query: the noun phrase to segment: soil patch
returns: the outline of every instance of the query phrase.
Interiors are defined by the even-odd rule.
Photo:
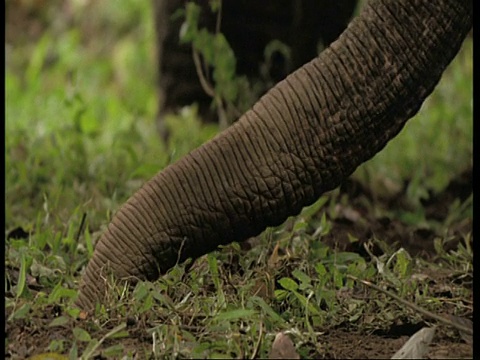
[[[394,216],[388,212],[406,201],[402,198],[377,200],[373,206],[371,193],[352,180],[348,180],[341,188],[341,193],[349,196],[348,205],[340,205],[336,210],[339,215],[334,219],[331,231],[322,239],[333,248],[343,251],[353,251],[369,257],[362,245],[374,236],[396,246],[402,246],[413,256],[431,258],[435,256],[433,241],[437,236],[441,236],[434,227],[422,227],[410,224]],[[111,323],[102,325],[100,330],[89,321],[71,321],[63,326],[49,326],[52,320],[62,315],[59,307],[49,306],[41,313],[32,310],[23,318],[6,321],[6,338],[5,357],[12,359],[24,359],[36,354],[48,352],[48,347],[54,339],[63,346],[64,353],[72,347],[72,329],[77,326],[84,328],[91,327],[97,340],[121,322],[127,322],[128,336],[121,339],[104,341],[105,347],[120,343],[138,358],[145,358],[144,353],[150,353],[152,348],[152,337],[147,330],[153,326],[146,317],[129,323],[126,319],[112,319]],[[317,353],[310,355],[314,358],[389,358],[420,328],[429,325],[423,324],[408,324],[383,331],[359,333],[344,326],[328,329],[318,337]],[[456,199],[465,200],[472,192],[472,182],[471,171],[467,171],[452,181],[443,193],[434,196],[424,203],[427,220],[444,221],[448,215],[452,202]],[[428,358],[473,358],[473,348],[455,331],[442,329],[438,331],[428,354]],[[448,283],[461,281],[465,288],[471,289],[473,279],[456,279],[452,273],[425,274],[432,279],[432,287],[437,287],[438,295],[448,299],[453,296],[449,291]],[[468,232],[472,232],[472,219],[468,219],[452,225],[448,231],[452,239],[451,246],[456,246]],[[39,289],[34,279],[29,274],[26,282],[33,297]],[[18,269],[6,268],[9,277],[15,284],[18,277]],[[25,236],[24,232],[18,230],[12,238]],[[78,342],[79,355],[86,343]],[[8,320],[12,312],[11,308],[6,310],[5,315]],[[353,236],[359,240],[353,243],[348,239]],[[95,359],[109,358],[102,355]],[[380,253],[381,249],[372,249]],[[375,205],[376,211],[372,210]]]

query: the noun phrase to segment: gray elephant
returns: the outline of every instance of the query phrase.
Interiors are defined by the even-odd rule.
[[[236,0],[222,2],[220,31],[224,34],[236,56],[238,74],[247,76],[250,81],[260,85],[260,95],[266,90],[271,79],[275,83],[281,80],[292,71],[317,56],[319,41],[326,46],[336,39],[346,27],[357,5],[357,0]],[[163,121],[164,113],[175,112],[178,108],[196,102],[199,106],[199,115],[207,121],[216,121],[216,114],[211,108],[212,99],[202,88],[194,65],[191,46],[186,44],[180,44],[179,38],[180,28],[183,22],[183,17],[173,16],[176,11],[183,8],[187,0],[153,0],[154,5],[160,92],[158,123],[162,137],[167,138]],[[273,40],[279,40],[290,48],[290,60],[278,53],[273,57],[267,75],[261,73],[260,68],[264,61],[264,49]],[[217,15],[211,11],[208,0],[197,1],[201,8],[200,26],[215,32]]]
[[[105,273],[111,273],[119,280],[153,280],[180,261],[200,256],[232,241],[241,241],[258,234],[267,227],[281,224],[287,217],[299,213],[303,207],[312,203],[323,193],[335,188],[361,164],[381,150],[403,127],[407,120],[415,114],[441,78],[443,71],[457,53],[472,24],[472,0],[373,0],[364,6],[360,15],[354,18],[342,35],[318,56],[276,85],[233,125],[213,139],[157,174],[130,198],[117,213],[100,239],[83,277],[77,304],[88,311],[106,294]]]

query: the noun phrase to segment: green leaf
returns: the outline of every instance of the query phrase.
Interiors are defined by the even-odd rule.
[[[150,292],[143,301],[143,302],[142,306],[138,309],[139,313],[143,313],[152,309],[154,303],[152,294]]]
[[[55,287],[50,294],[48,298],[48,303],[52,304],[53,303],[58,303],[60,299],[65,298],[69,299],[73,299],[77,297],[78,293],[77,290],[73,289],[68,289],[63,287],[63,280],[61,280]]]
[[[143,300],[149,293],[149,289],[144,281],[139,281],[136,286],[134,290],[134,297],[137,302],[143,301]]]
[[[71,349],[69,353],[69,359],[72,360],[77,360],[78,358],[78,351],[77,344],[78,343],[74,342]]]
[[[401,249],[395,253],[396,257],[396,260],[394,268],[394,272],[395,272],[401,276],[399,277],[405,278],[410,277],[412,268],[413,267],[412,260],[410,256],[407,251],[402,248],[403,249]]]
[[[119,331],[111,335],[109,338],[124,338],[130,336],[130,333],[126,330],[122,330],[124,331]]]
[[[126,327],[126,323],[121,323],[108,332],[102,339],[102,343],[105,339],[109,338],[113,338],[115,334],[122,333],[123,331]]]
[[[220,313],[213,318],[218,321],[225,320],[227,320],[232,321],[230,320],[244,319],[248,319],[255,315],[257,311],[250,309],[237,309],[233,310]]]
[[[107,348],[102,351],[103,355],[107,357],[108,358],[120,358],[124,350],[124,346],[121,344],[116,344]]]
[[[79,317],[80,313],[83,311],[78,308],[74,307],[71,308],[69,307],[65,308],[66,312],[70,317],[75,319]]]
[[[349,243],[356,243],[360,240],[357,237],[349,233],[347,233],[347,236]]]
[[[338,266],[334,266],[336,267],[331,267],[331,270],[334,282],[335,287],[338,289],[342,288],[344,284],[344,280],[345,278],[338,268]]]
[[[300,270],[296,269],[292,271],[292,275],[297,279],[303,284],[311,284],[311,280],[312,280],[307,274]]]
[[[9,320],[12,319],[22,319],[26,317],[29,313],[31,308],[31,305],[27,303],[25,303],[17,310],[11,315],[10,314]]]
[[[78,327],[75,327],[73,330],[73,334],[76,340],[78,341],[87,342],[91,341],[91,337],[89,333],[83,329]]]
[[[185,21],[182,25],[180,31],[180,43],[187,43],[193,41],[198,30],[198,21],[200,14],[200,6],[192,2],[187,2],[185,9]]]
[[[17,290],[16,297],[19,298],[22,294],[25,288],[26,282],[27,262],[26,256],[24,252],[22,252],[21,255],[20,263],[19,278],[18,276]]]
[[[81,359],[88,359],[92,357],[94,352],[95,352],[100,345],[102,343],[98,340],[96,339],[92,339],[94,340],[90,341],[82,354]]]
[[[316,308],[312,302],[308,300],[305,296],[301,294],[296,291],[293,291],[293,293],[302,305],[303,307],[308,309],[309,313],[313,315],[320,315],[320,311]]]
[[[325,205],[328,202],[329,198],[328,196],[322,196],[313,204],[309,206],[304,208],[302,211],[301,216],[307,221],[310,219],[320,211]]]
[[[338,268],[343,268],[343,265],[346,265],[350,263],[358,261],[360,259],[362,259],[360,255],[356,253],[350,252],[335,252],[328,256],[324,261],[325,264],[334,264]]]
[[[58,339],[54,340],[51,340],[46,350],[53,352],[59,353],[63,353],[65,352],[64,348],[65,340],[63,339]]]
[[[299,217],[295,223],[293,229],[294,232],[296,233],[306,230],[310,224],[301,217]]]
[[[221,7],[222,1],[223,0],[210,0],[209,2],[212,12],[218,12]]]
[[[61,326],[68,324],[70,320],[68,317],[64,316],[60,316],[52,320],[48,326],[48,327],[52,327]]]
[[[274,291],[275,298],[280,301],[284,300],[288,295],[289,293],[288,291],[280,289],[278,289]]]
[[[282,323],[282,325],[286,321],[277,313],[261,298],[256,296],[252,296],[249,300],[260,307],[268,315],[270,319],[276,322]]]
[[[323,264],[323,263],[318,262],[315,266],[315,269],[317,273],[319,278],[322,278],[326,276],[327,274],[327,270]]]
[[[281,286],[285,289],[291,291],[295,291],[298,289],[298,285],[294,280],[290,278],[285,277],[283,278],[282,278],[278,281]]]
[[[331,222],[327,220],[326,213],[327,212],[323,212],[321,219],[320,226],[321,229],[320,234],[322,236],[326,235],[330,232],[331,228]]]
[[[215,60],[216,49],[215,49],[213,44],[214,42],[213,35],[209,33],[206,29],[201,29],[196,35],[194,41],[194,46],[197,51],[203,56],[203,60],[209,65],[214,66],[216,65]]]

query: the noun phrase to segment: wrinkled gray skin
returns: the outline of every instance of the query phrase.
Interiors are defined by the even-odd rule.
[[[472,2],[468,0],[375,0],[367,4],[342,35],[317,57],[276,85],[231,127],[177,162],[157,174],[130,198],[117,213],[98,243],[84,275],[77,304],[87,311],[106,295],[105,273],[111,272],[117,280],[153,280],[176,264],[190,257],[195,258],[233,241],[241,241],[258,234],[267,227],[281,224],[288,216],[297,214],[303,207],[312,203],[323,193],[336,187],[360,165],[381,150],[403,127],[406,121],[414,115],[438,82],[445,68],[455,56],[472,25]]]
[[[291,72],[317,56],[319,43],[327,46],[337,38],[347,26],[357,5],[357,0],[230,0],[222,2],[220,29],[229,43],[237,59],[236,71],[240,75],[245,75],[261,94],[269,88],[271,83],[276,83],[284,78]],[[174,112],[186,105],[197,103],[201,118],[208,121],[216,121],[216,113],[211,106],[212,98],[207,95],[201,85],[195,68],[190,44],[180,44],[179,35],[184,18],[171,16],[184,7],[187,0],[153,0],[157,48],[157,57],[159,73],[159,105],[158,123],[161,134],[165,139],[167,135],[163,121],[165,113]],[[201,9],[199,28],[206,28],[212,33],[216,31],[217,21],[217,14],[211,11],[209,1],[205,0],[195,0]],[[261,71],[261,66],[265,63],[264,50],[272,40],[278,40],[290,47],[292,57],[288,59],[276,51],[269,61],[268,71]]]

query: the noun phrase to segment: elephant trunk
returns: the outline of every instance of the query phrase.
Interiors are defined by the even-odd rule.
[[[297,214],[303,207],[312,203],[324,192],[335,188],[361,164],[375,155],[401,130],[407,120],[413,116],[438,82],[443,71],[457,53],[472,24],[472,0],[377,0],[366,5],[359,16],[352,21],[340,38],[316,58],[286,78],[265,95],[236,123],[213,139],[157,174],[130,198],[118,212],[99,241],[83,278],[77,305],[88,310],[104,297],[106,288],[104,275],[110,272],[118,279],[155,279],[177,263],[190,257],[195,258],[213,250],[219,245],[242,240],[258,234],[267,227],[280,224],[289,216]]]

